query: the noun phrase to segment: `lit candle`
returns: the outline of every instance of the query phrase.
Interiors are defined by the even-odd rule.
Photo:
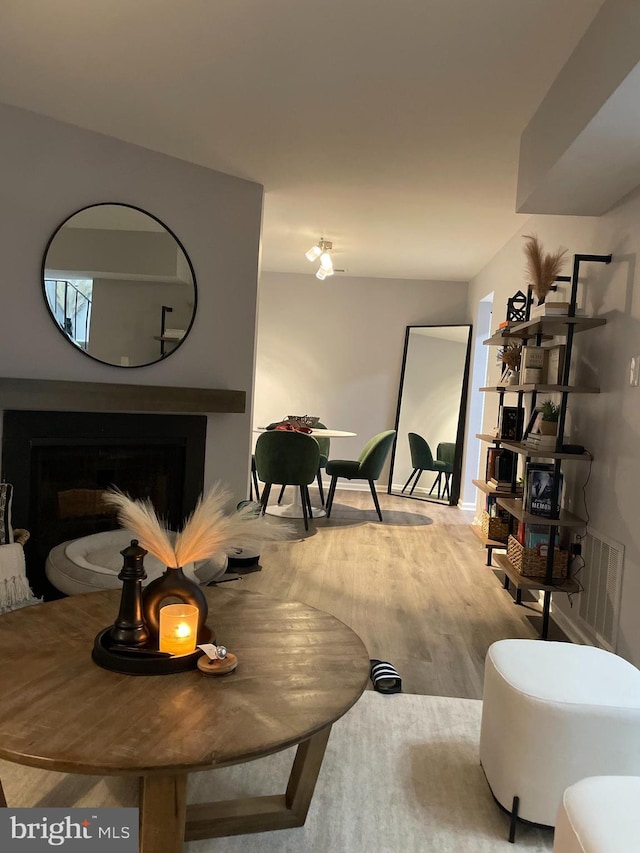
[[[186,604],[172,604],[161,607],[159,615],[159,651],[168,652],[174,655],[184,655],[195,651],[197,638],[198,610],[197,606]]]

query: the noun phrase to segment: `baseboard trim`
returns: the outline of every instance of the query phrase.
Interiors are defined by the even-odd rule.
[[[588,645],[597,645],[596,640],[583,631],[559,608],[554,608],[552,604],[551,613],[551,617],[557,625],[571,641],[572,643]]]

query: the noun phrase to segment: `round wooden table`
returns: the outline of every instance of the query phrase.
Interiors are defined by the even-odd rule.
[[[90,659],[94,635],[116,619],[120,594],[118,590],[79,595],[11,612],[0,617],[0,648],[4,686],[0,696],[0,757],[10,761],[62,772],[103,775],[136,775],[140,777],[140,852],[145,853],[177,853],[183,849],[182,841],[300,826],[304,823],[333,723],[348,711],[364,690],[369,674],[369,655],[360,638],[337,618],[301,603],[281,600],[246,590],[205,587],[210,609],[207,623],[214,628],[217,639],[239,657],[238,669],[228,676],[210,677],[195,669],[185,673],[157,676],[124,675],[100,668]],[[299,744],[285,794],[227,802],[186,806],[187,773],[237,764],[274,753]]]

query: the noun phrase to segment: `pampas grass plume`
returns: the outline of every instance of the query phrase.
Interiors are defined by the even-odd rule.
[[[168,566],[175,566],[175,552],[170,540],[166,526],[160,521],[150,500],[133,500],[115,487],[103,493],[103,500],[106,504],[116,508],[119,521],[122,527],[129,529],[136,534],[141,545]]]
[[[104,493],[105,502],[117,508],[120,525],[135,532],[142,546],[170,567],[181,567],[196,561],[206,559],[218,553],[231,553],[240,548],[256,548],[264,541],[286,539],[293,531],[288,525],[272,524],[256,514],[255,506],[248,505],[230,514],[224,511],[231,498],[228,491],[216,483],[198,502],[197,506],[172,544],[166,526],[160,522],[150,501],[133,500],[115,488]]]
[[[531,285],[538,300],[542,300],[546,297],[562,268],[567,249],[559,249],[553,254],[545,253],[539,240],[536,235],[524,235],[526,241],[524,250],[526,258],[526,269]]]

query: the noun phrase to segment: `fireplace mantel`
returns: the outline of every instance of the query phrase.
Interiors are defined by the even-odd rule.
[[[246,392],[237,390],[178,387],[109,383],[102,383],[14,378],[0,378],[0,410],[27,410],[81,412],[162,413],[199,414],[222,413],[245,413]]]

